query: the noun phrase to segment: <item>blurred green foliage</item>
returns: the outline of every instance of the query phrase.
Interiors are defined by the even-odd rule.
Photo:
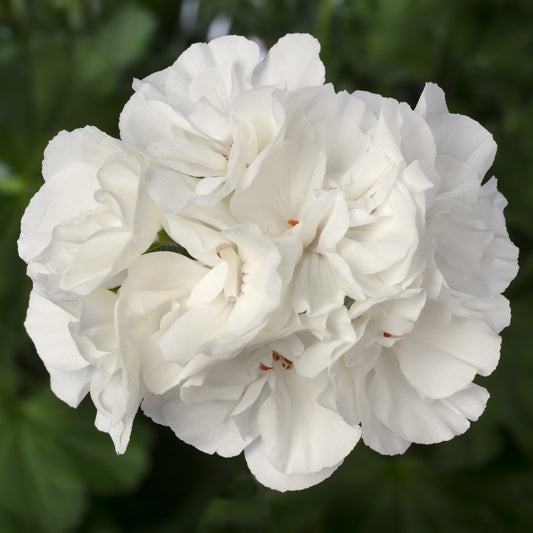
[[[291,532],[376,531],[415,532],[533,532],[533,355],[529,339],[533,288],[533,3],[528,0],[181,0],[0,0],[0,355],[0,532],[67,532],[90,533],[198,531],[202,532],[267,531]],[[216,19],[230,20],[230,32],[259,37],[268,47],[287,32],[310,32],[320,39],[328,79],[340,90],[369,90],[415,104],[425,81],[435,81],[445,89],[450,110],[472,116],[492,132],[500,148],[493,170],[510,205],[506,212],[510,234],[520,249],[521,272],[507,293],[512,302],[513,324],[505,331],[501,364],[491,377],[479,380],[493,394],[485,413],[468,433],[450,442],[428,447],[414,446],[402,457],[382,457],[360,444],[335,474],[319,486],[297,493],[279,494],[255,484],[241,456],[230,460],[205,455],[177,440],[168,429],[137,421],[127,454],[116,456],[109,438],[93,428],[94,409],[87,400],[76,412],[64,405],[49,392],[47,375],[22,327],[30,286],[16,251],[20,217],[31,196],[41,184],[40,167],[44,146],[58,131],[92,124],[112,135],[118,135],[118,116],[131,91],[131,80],[168,66],[192,42],[205,40]]]

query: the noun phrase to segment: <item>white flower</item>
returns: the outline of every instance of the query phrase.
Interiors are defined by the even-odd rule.
[[[361,301],[369,297],[393,297],[420,280],[425,264],[420,257],[420,245],[424,232],[426,201],[438,177],[434,169],[435,145],[429,127],[412,109],[391,100],[384,101],[377,113],[361,98],[347,94],[323,95],[306,109],[307,127],[293,127],[290,137],[277,144],[264,159],[253,182],[244,190],[235,191],[229,203],[230,214],[239,222],[253,222],[267,231],[282,248],[291,240],[299,242],[302,254],[295,260],[293,277],[289,284],[294,312],[318,315],[339,307],[346,298]],[[409,150],[403,148],[405,138],[417,137],[417,146]],[[336,120],[343,126],[336,130],[332,127]],[[348,138],[353,144],[352,150],[347,142]]]
[[[120,115],[121,142],[92,128],[60,133],[47,148],[43,165],[44,185],[31,201],[23,218],[19,249],[34,283],[25,326],[51,376],[52,390],[72,407],[89,391],[97,410],[96,427],[111,434],[118,452],[124,452],[139,405],[156,422],[170,426],[179,438],[203,451],[232,457],[243,451],[250,470],[265,485],[280,491],[306,488],[329,477],[361,438],[381,454],[403,453],[411,443],[437,443],[464,432],[483,412],[489,393],[472,380],[490,374],[499,362],[500,332],[511,320],[508,302],[501,294],[517,272],[517,249],[508,238],[503,211],[506,203],[493,178],[481,185],[497,148],[490,134],[472,119],[448,112],[441,88],[428,83],[414,111],[406,104],[366,92],[338,93],[325,83],[318,42],[308,35],[288,35],[279,41],[260,64],[256,44],[235,35],[191,46],[171,67],[134,83],[135,92]]]
[[[44,290],[56,295],[62,292],[84,295],[102,286],[111,288],[120,284],[124,271],[132,260],[146,250],[153,241],[159,228],[159,216],[153,203],[143,190],[141,179],[146,162],[122,143],[91,127],[69,132],[61,132],[48,145],[43,163],[44,184],[32,199],[23,216],[19,241],[19,254],[28,264],[28,274]]]
[[[175,376],[198,356],[216,356],[240,350],[264,330],[270,316],[280,306],[281,280],[277,270],[280,259],[279,252],[272,242],[252,225],[242,225],[217,235],[216,244],[210,249],[205,250],[206,264],[170,252],[154,252],[141,257],[130,267],[128,277],[119,292],[117,318],[124,354],[129,359],[142,360],[144,367],[144,379],[150,391],[160,393],[174,385]]]
[[[472,383],[476,374],[489,375],[498,363],[501,341],[498,334],[510,321],[508,302],[500,294],[517,272],[517,250],[508,238],[502,211],[506,201],[496,190],[494,178],[480,188],[481,178],[493,159],[495,146],[490,135],[470,118],[448,114],[441,89],[431,84],[426,87],[416,110],[427,117],[436,146],[435,169],[431,174],[434,186],[427,198],[426,229],[416,251],[423,266],[422,275],[412,281],[398,300],[369,298],[366,302],[355,302],[350,309],[356,329],[361,332],[360,339],[331,370],[337,384],[338,407],[347,421],[361,421],[364,442],[379,452],[388,454],[401,453],[413,442],[428,444],[450,439],[467,430],[470,420],[476,420],[484,410],[488,395],[485,389]],[[384,101],[375,98],[376,111]],[[459,143],[467,130],[471,132]]]
[[[97,410],[95,425],[99,430],[109,433],[114,442],[117,453],[124,453],[128,443],[134,418],[143,396],[136,361],[123,361],[120,352],[114,322],[114,315],[117,296],[109,290],[97,289],[87,296],[53,301],[41,295],[35,288],[31,294],[25,326],[36,347],[38,353],[51,377],[51,388],[58,397],[75,408],[89,391]]]
[[[179,384],[162,395],[147,395],[143,403],[143,411],[157,422],[170,426],[179,438],[208,453],[216,452],[224,456],[232,456],[244,451],[249,468],[262,484],[281,491],[302,489],[315,484],[330,476],[358,441],[361,429],[345,423],[334,407],[333,388],[325,370],[335,351],[342,351],[354,341],[349,322],[338,315],[331,326],[331,331],[337,333],[343,329],[346,335],[319,340],[310,329],[248,348],[228,359],[200,357],[181,374]],[[299,369],[306,369],[308,357],[316,362],[306,376]]]
[[[317,145],[311,144],[300,147],[294,142],[287,140],[282,143],[266,158],[253,184],[241,193],[235,193],[230,203],[232,215],[239,221],[253,222],[259,225],[281,244],[288,246],[291,240],[301,251],[288,289],[292,294],[292,306],[295,313],[322,314],[341,306],[346,295],[356,298],[360,293],[347,265],[337,252],[337,245],[348,229],[349,220],[347,207],[341,192],[334,190],[322,191],[325,169],[325,155]]]
[[[51,376],[51,386],[56,395],[71,406],[76,406],[89,390],[97,410],[96,425],[100,430],[110,433],[120,454],[126,449],[134,417],[141,400],[139,373],[133,370],[138,361],[122,361],[114,324],[115,294],[107,289],[120,284],[130,263],[150,246],[160,226],[157,208],[143,190],[141,180],[146,161],[122,143],[91,127],[69,133],[61,132],[48,144],[43,164],[45,183],[33,198],[24,214],[19,242],[19,253],[28,264],[28,274],[33,278],[34,284],[26,321],[26,328]]]
[[[323,85],[325,69],[318,56],[319,43],[309,35],[286,35],[271,49],[265,60],[259,63],[259,49],[257,44],[242,37],[227,36],[216,39],[207,44],[201,43],[195,44],[185,51],[171,67],[134,83],[135,93],[122,111],[120,122],[121,137],[128,143],[146,152],[163,167],[174,169],[186,175],[205,178],[198,184],[198,194],[212,194],[219,186],[218,195],[224,196],[241,182],[249,183],[253,178],[259,159],[254,163],[258,155],[268,150],[268,146],[282,128],[285,114],[273,95],[277,91],[293,91],[306,87]]]
[[[476,374],[489,375],[494,369],[499,358],[500,338],[487,322],[481,310],[456,309],[459,305],[432,301],[426,304],[423,292],[402,300],[381,303],[367,312],[366,332],[360,343],[347,352],[342,363],[333,369],[338,383],[339,407],[349,421],[360,419],[363,430],[363,438],[368,445],[382,453],[403,453],[411,442],[427,444],[447,440],[465,431],[470,426],[467,419],[476,420],[483,410],[488,394],[483,388],[470,384]]]

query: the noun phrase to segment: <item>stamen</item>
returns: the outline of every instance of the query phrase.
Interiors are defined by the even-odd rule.
[[[274,351],[273,352],[273,359],[276,363],[277,362],[281,360],[282,369],[283,368],[287,370],[292,368],[293,367],[293,363],[289,360],[278,353]]]
[[[292,226],[292,227],[296,226],[299,222],[299,221],[293,219],[289,219],[288,222],[288,224]]]
[[[292,361],[291,361],[286,358],[282,356],[277,352],[273,350],[272,355],[273,363],[281,361],[281,365],[283,369],[288,370],[292,369],[293,365]],[[273,370],[274,366],[268,366],[263,363],[260,363],[259,368],[263,371]]]
[[[383,336],[387,338],[392,337],[392,334],[388,333],[389,332],[385,332],[384,331]]]
[[[229,154],[227,154],[223,153],[222,155],[228,162],[229,160]],[[232,145],[233,147],[233,143],[232,141],[229,148],[231,151]]]
[[[225,285],[224,286],[224,293],[226,301],[230,303],[235,302],[240,291],[242,280],[242,271],[240,259],[235,250],[230,244],[224,245],[218,249],[217,254],[222,260],[226,261],[228,268],[228,273]]]
[[[282,363],[282,367],[287,370],[292,368],[293,367],[293,363],[285,358],[284,359]]]

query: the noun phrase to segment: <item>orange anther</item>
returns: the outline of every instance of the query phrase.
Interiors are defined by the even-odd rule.
[[[216,255],[220,258],[221,258],[220,252],[219,254],[217,251]]]
[[[383,336],[387,338],[392,337],[392,334],[388,333],[389,332],[385,332],[384,331]]]
[[[288,224],[292,226],[292,227],[296,226],[299,222],[299,221],[291,219],[289,219],[288,222]]]
[[[273,369],[273,367],[269,367],[265,365],[262,363],[260,363],[260,369],[263,371],[265,371]]]
[[[293,367],[293,363],[289,360],[278,353],[274,351],[273,350],[272,355],[273,361],[276,362],[281,361],[281,367],[287,370],[292,368]]]
[[[227,160],[229,160],[229,155],[224,153],[224,154],[221,155]],[[232,141],[229,148],[231,151],[232,145],[233,147],[233,143]]]

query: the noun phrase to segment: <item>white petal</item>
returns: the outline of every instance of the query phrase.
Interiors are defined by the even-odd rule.
[[[344,353],[356,341],[356,334],[352,325],[346,308],[342,307],[329,313],[324,321],[315,332],[313,326],[309,323],[309,327],[316,337],[309,340],[310,335],[306,335],[307,345],[303,353],[294,358],[282,349],[276,351],[286,354],[287,358],[293,361],[294,367],[299,375],[309,378],[313,378],[329,368],[338,357]],[[306,322],[312,322],[315,317],[310,317]],[[298,338],[296,333],[293,337]]]
[[[184,366],[200,353],[221,353],[226,351],[227,344],[215,334],[222,332],[230,310],[221,296],[216,304],[194,307],[183,314],[160,336],[159,345],[164,356],[167,361],[172,361]],[[229,344],[241,344],[238,339],[230,339]]]
[[[440,115],[448,113],[448,109],[446,104],[444,92],[437,84],[429,82],[426,84],[415,109],[415,111],[427,119],[440,116]]]
[[[473,414],[475,420],[484,409],[486,398],[470,385],[464,390],[459,392],[447,399],[435,400],[424,398],[406,382],[402,375],[397,362],[392,357],[388,355],[381,358],[368,387],[368,399],[377,418],[394,433],[407,441],[428,444],[449,440],[455,436],[464,433],[470,425],[468,417]]]
[[[131,240],[131,233],[127,231],[109,229],[96,233],[81,243],[76,252],[72,262],[62,276],[60,286],[64,290],[83,295],[88,294],[111,276],[118,273],[114,271],[113,266],[121,250],[125,248]]]
[[[50,383],[52,392],[60,399],[72,407],[77,407],[89,391],[91,380],[94,374],[94,368],[91,366],[87,366],[81,369],[69,371],[57,370],[51,367],[48,368],[50,375]]]
[[[375,93],[371,93],[367,91],[355,91],[351,94],[365,103],[372,112],[375,117],[379,117],[383,104],[386,99],[380,95]]]
[[[280,305],[282,282],[278,270],[281,260],[279,249],[257,226],[249,224],[237,225],[221,234],[236,245],[242,268],[242,278],[241,291],[233,308],[228,322],[224,328],[224,336],[244,336],[248,332],[253,335],[257,328],[263,327],[269,315],[277,310]]]
[[[349,225],[349,216],[345,199],[340,191],[336,190],[324,193],[314,202],[309,206],[309,210],[305,214],[301,221],[302,225],[311,223],[316,225],[316,234],[318,238],[315,245],[313,242],[313,249],[319,252],[326,252],[333,249],[345,235]],[[313,221],[309,220],[309,216],[314,217]]]
[[[319,398],[325,387],[324,375],[312,380],[298,375],[293,370],[275,369],[275,389],[261,407],[258,416],[259,429],[264,445],[264,451],[270,462],[276,470],[290,474],[310,474],[319,472],[323,469],[334,467],[353,449],[360,436],[359,428],[354,428],[345,423],[338,413],[320,405]]]
[[[497,148],[496,144],[491,134],[477,122],[469,117],[457,114],[443,113],[439,115],[435,114],[428,118],[428,122],[434,135],[438,153],[449,156],[461,162],[468,163],[477,173],[477,179],[480,181],[492,164]]]
[[[62,131],[50,141],[45,150],[43,164],[43,178],[48,182],[64,175],[64,172],[72,168],[86,167],[95,169],[100,167],[109,155],[120,151],[121,142],[94,127],[88,126],[70,132]]]
[[[316,39],[307,34],[289,34],[280,39],[270,50],[264,60],[257,67],[254,72],[253,83],[255,87],[270,85],[282,84],[290,91],[304,87],[324,84],[325,69],[319,57],[320,45]]]
[[[27,262],[39,255],[48,245],[52,237],[52,231],[56,226],[85,212],[96,208],[98,204],[94,199],[93,195],[98,186],[95,170],[81,161],[77,161],[72,167],[62,168],[54,175],[54,179],[48,180],[33,197],[23,215],[21,225],[21,233],[18,243],[20,257]]]
[[[400,103],[399,108],[401,119],[402,152],[405,160],[408,165],[417,160],[424,160],[433,164],[437,153],[437,149],[432,131],[424,119],[416,113],[405,103]]]
[[[351,228],[339,245],[339,253],[349,264],[356,278],[358,273],[367,274],[383,271],[405,258],[410,256],[418,244],[417,209],[412,193],[400,183],[390,192],[390,197],[373,212],[373,222],[360,227]],[[403,277],[400,281],[404,281]]]
[[[137,307],[140,314],[145,313],[164,302],[175,298],[188,296],[193,287],[206,274],[207,269],[198,262],[176,253],[162,251],[146,254],[140,257],[130,266],[128,276],[120,291],[121,299],[126,293],[131,291],[131,298]]]
[[[130,413],[115,425],[111,425],[109,419],[98,412],[95,419],[95,425],[98,430],[109,434],[113,441],[116,453],[121,454],[125,453],[131,434],[134,418],[137,409],[136,407],[135,412]]]
[[[413,332],[395,345],[396,355],[401,368],[406,378],[416,389],[429,398],[445,398],[464,388],[472,381],[476,374],[488,375],[496,368],[499,358],[501,340],[484,321],[453,317],[450,324],[438,319],[438,313],[433,313],[430,305],[424,312]]]
[[[199,305],[211,303],[222,291],[228,275],[228,265],[224,260],[207,272],[207,273],[194,287],[187,302],[188,306],[193,307]]]
[[[259,48],[256,43],[243,37],[231,35],[221,37],[213,40],[208,43],[195,43],[184,52],[173,65],[173,69],[182,71],[191,79],[197,76],[199,72],[205,71],[217,65],[222,65],[229,69],[234,69],[239,77],[244,78],[249,71],[256,65],[259,57]]]
[[[225,158],[205,143],[176,136],[169,140],[164,140],[153,143],[146,149],[150,156],[158,161],[158,163],[171,168],[175,171],[198,178],[220,176],[226,174],[227,162]]]
[[[332,467],[324,468],[318,472],[311,473],[289,474],[279,472],[272,466],[264,452],[262,440],[257,438],[252,444],[248,445],[245,449],[245,459],[250,470],[260,483],[269,488],[282,492],[290,490],[301,490],[310,487],[319,483],[331,476],[334,471],[342,464],[342,461]]]
[[[78,334],[84,336],[89,337],[97,350],[104,351],[113,351],[117,346],[114,319],[115,306],[117,297],[113,292],[105,289],[98,289],[83,299],[79,321]]]
[[[31,293],[25,325],[26,329],[36,346],[39,355],[47,367],[64,371],[71,371],[80,370],[88,366],[87,360],[80,354],[77,346],[72,338],[68,327],[70,322],[78,320],[75,316],[71,314],[41,295],[34,289]]]
[[[472,421],[476,421],[483,412],[489,397],[489,393],[486,389],[475,384],[470,384],[469,386],[455,394],[447,400],[448,404],[466,417]]]
[[[400,437],[393,432],[369,412],[363,416],[361,422],[362,428],[362,437],[365,444],[379,453],[385,455],[396,455],[403,454],[409,447],[411,442]]]
[[[173,127],[178,124],[185,122],[185,119],[177,113],[168,103],[155,100],[150,97],[147,90],[133,94],[122,110],[119,121],[119,126],[121,139],[128,144],[136,147],[140,149],[145,149],[154,143],[168,139],[173,137]]]
[[[31,293],[25,326],[36,347],[38,354],[43,361],[51,377],[51,388],[56,396],[72,407],[76,407],[88,392],[94,373],[94,369],[80,353],[77,345],[71,336],[69,326],[71,322],[75,321],[76,317],[52,302],[38,294],[35,289]]]
[[[183,367],[173,362],[166,361],[160,349],[157,336],[155,334],[143,343],[140,353],[141,363],[141,372],[144,384],[149,392],[156,394],[161,394],[178,385],[182,381],[183,371]],[[162,321],[169,319],[172,320],[172,310],[163,317]],[[174,314],[178,315],[179,306]]]
[[[360,381],[355,386],[358,409],[361,418],[362,436],[363,440],[367,446],[380,453],[386,455],[394,455],[403,454],[411,444],[411,442],[399,436],[377,418],[373,412],[372,407],[366,396],[364,381],[367,376],[360,376],[355,369],[350,369],[353,377],[359,378]]]
[[[336,269],[324,254],[313,253],[304,253],[295,273],[293,285],[293,295],[292,300],[294,311],[298,313],[306,312],[311,316],[329,312],[343,304],[346,293],[340,282],[341,278]]]
[[[314,189],[320,187],[323,181],[326,161],[324,152],[315,145],[306,145],[300,146],[295,141],[287,140],[274,147],[262,164],[251,186],[243,191],[236,192],[231,201],[231,211],[240,222],[253,222],[270,234],[278,234],[290,229],[289,220],[298,221],[305,206],[313,199]]]
[[[191,219],[169,215],[164,217],[163,223],[166,230],[170,237],[178,244],[186,249],[191,256],[203,262],[204,264],[212,266],[220,262],[216,255],[216,250],[219,245],[225,242],[219,232],[210,227],[210,222],[205,223],[193,221]],[[200,208],[200,209],[205,216],[207,210]],[[217,221],[221,222],[221,216],[220,216]]]
[[[185,404],[179,397],[179,392],[170,392],[160,396],[148,394],[143,402],[142,406],[144,413],[158,423],[169,426],[180,439],[206,453],[217,453],[225,457],[237,456],[243,449],[247,443],[241,436],[233,420],[229,417],[234,406],[234,402],[220,400],[194,404]]]

